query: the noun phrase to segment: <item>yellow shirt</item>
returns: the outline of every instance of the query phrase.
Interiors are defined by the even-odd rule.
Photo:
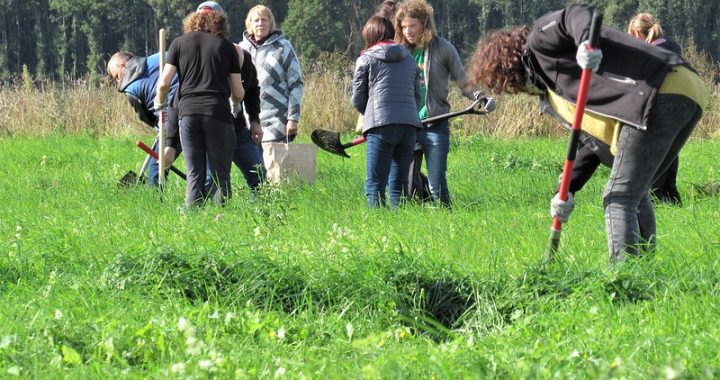
[[[659,90],[659,94],[674,94],[686,96],[692,100],[704,110],[707,104],[707,97],[705,87],[698,75],[684,66],[676,66],[666,76]],[[609,145],[612,155],[616,154],[618,141],[622,123],[612,118],[596,114],[586,109],[582,121],[582,130],[601,141]],[[571,124],[574,120],[575,105],[552,91],[548,91],[548,96],[550,103],[557,113],[566,121]]]
[[[609,145],[612,154],[615,155],[620,131],[622,124],[618,121],[609,117],[598,115],[586,109],[582,119],[582,130],[601,141]],[[575,105],[552,91],[548,91],[548,96],[550,103],[557,113],[567,122],[572,124],[574,120]]]
[[[704,111],[707,105],[707,92],[703,83],[697,74],[693,72],[685,66],[676,66],[665,78],[659,90],[660,94],[674,94],[686,96],[695,102]]]

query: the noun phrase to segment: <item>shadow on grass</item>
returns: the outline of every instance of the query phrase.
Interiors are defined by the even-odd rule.
[[[306,284],[297,270],[282,268],[264,256],[257,255],[245,256],[231,265],[221,259],[208,255],[200,256],[193,260],[174,253],[165,251],[149,258],[135,258],[119,256],[106,267],[103,278],[109,287],[117,290],[128,289],[138,289],[150,293],[159,293],[165,296],[181,296],[193,302],[204,302],[214,298],[230,304],[236,303],[255,302],[270,308],[277,307],[287,312],[292,312],[304,301]]]
[[[414,255],[397,254],[380,257],[351,260],[340,265],[328,263],[321,273],[332,273],[324,277],[319,273],[285,263],[281,265],[259,253],[232,254],[232,265],[225,261],[223,254],[191,256],[165,251],[149,257],[135,257],[119,256],[105,268],[102,281],[114,290],[134,289],[153,294],[186,298],[192,302],[216,301],[228,305],[243,305],[249,302],[260,308],[280,310],[289,314],[304,310],[339,310],[350,305],[354,310],[367,316],[387,317],[435,340],[453,339],[458,331],[497,331],[527,317],[542,313],[576,294],[597,298],[597,292],[605,293],[608,300],[614,303],[633,303],[651,300],[656,293],[659,282],[650,280],[648,274],[632,268],[607,271],[574,271],[561,264],[531,266],[516,278],[501,274],[491,278],[474,278],[463,271],[445,267],[442,263],[429,264],[418,260]],[[367,280],[368,272],[374,281]]]

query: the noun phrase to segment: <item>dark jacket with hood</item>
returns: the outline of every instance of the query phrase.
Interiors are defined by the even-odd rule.
[[[398,124],[421,127],[418,111],[421,103],[420,80],[420,74],[416,63],[408,51],[404,46],[393,43],[380,43],[364,51],[357,60],[352,83],[352,104],[363,115],[363,133],[372,128],[393,124]]]
[[[616,29],[602,27],[599,45],[604,56],[597,72],[593,74],[588,93],[586,109],[600,115],[606,116],[643,130],[647,128],[651,107],[663,81],[672,68],[679,65],[688,65],[678,54],[646,43]],[[573,4],[561,10],[548,13],[540,17],[530,31],[523,60],[531,81],[540,88],[547,88],[569,101],[576,103],[581,74],[581,70],[576,61],[577,46],[589,38],[589,31],[593,10],[591,6],[580,4]]]
[[[154,103],[159,75],[160,56],[157,53],[147,57],[140,57],[136,56],[127,61],[124,73],[117,88],[119,92],[125,93],[129,104],[133,107],[140,120],[149,126],[155,128],[158,121],[158,117],[154,107]],[[176,74],[172,81],[168,97],[168,101],[171,105],[178,85],[178,78]]]
[[[571,180],[569,188],[569,192],[573,194],[582,189],[592,176],[600,164],[602,164],[608,167],[612,167],[614,157],[608,145],[582,130],[579,136],[579,144],[571,175]],[[540,113],[551,116],[568,130],[572,129],[572,125],[563,119],[553,108],[546,96],[542,95],[540,98]],[[679,44],[671,40],[667,40],[663,38],[653,41],[652,45],[657,46],[675,53],[681,55],[682,50]],[[556,188],[555,193],[559,192],[559,183]],[[659,187],[655,183],[653,187]]]

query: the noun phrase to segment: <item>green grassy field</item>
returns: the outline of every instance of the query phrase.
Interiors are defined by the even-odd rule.
[[[117,181],[128,169],[137,171],[143,155],[133,144],[134,139],[52,135],[46,138],[0,137],[0,378],[107,378],[119,375],[134,378],[503,378],[715,378],[720,377],[720,196],[703,194],[692,185],[720,179],[717,163],[720,141],[693,140],[682,153],[679,179],[685,207],[658,206],[659,247],[656,254],[615,266],[608,265],[601,196],[608,169],[601,169],[577,198],[578,205],[563,234],[560,253],[552,264],[542,265],[551,222],[547,209],[565,150],[564,139],[501,140],[476,136],[453,144],[449,166],[449,185],[455,201],[453,211],[413,204],[396,211],[366,209],[363,193],[364,147],[353,148],[354,158],[344,159],[318,152],[318,182],[313,186],[285,186],[251,198],[237,169],[233,169],[234,197],[225,208],[212,206],[188,212],[184,207],[184,183],[170,174],[162,203],[158,191],[144,187],[118,188]]]

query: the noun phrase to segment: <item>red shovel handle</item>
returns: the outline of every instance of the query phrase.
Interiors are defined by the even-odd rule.
[[[156,160],[159,160],[158,154],[152,149],[144,143],[140,140],[136,141],[136,146],[137,146],[148,154]],[[170,165],[170,170],[180,177],[185,180],[187,179],[185,174],[176,167],[174,165]]]
[[[588,91],[592,74],[592,70],[587,68],[582,70],[571,134],[568,146],[567,157],[563,167],[563,172],[558,195],[560,199],[564,201],[568,199],[568,193],[571,180],[571,175],[576,154],[581,130],[582,120],[584,114]],[[598,46],[603,16],[601,12],[594,12],[592,18],[590,29],[589,42],[591,49]],[[553,220],[550,244],[548,248],[548,253],[550,260],[559,245],[562,223],[556,216]]]

